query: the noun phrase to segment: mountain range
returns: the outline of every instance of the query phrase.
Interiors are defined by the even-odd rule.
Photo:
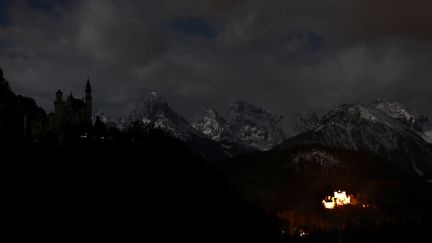
[[[163,98],[155,92],[151,92],[150,94],[141,98],[137,103],[135,109],[129,117],[130,122],[138,122],[145,126],[155,128],[161,129],[170,134],[174,137],[185,142],[190,145],[194,150],[203,152],[197,144],[213,144],[206,147],[220,147],[216,149],[224,151],[220,157],[230,157],[253,152],[266,151],[281,143],[287,139],[286,134],[290,137],[312,129],[313,125],[318,121],[316,114],[310,113],[292,118],[282,126],[283,118],[271,114],[263,109],[244,101],[237,102],[220,111],[213,109],[208,109],[198,121],[191,123],[181,115],[175,112]],[[290,133],[285,133],[287,129],[290,129]],[[122,123],[118,127],[125,127]]]
[[[394,163],[395,165],[408,174],[426,175],[432,172],[431,130],[430,122],[428,118],[410,111],[397,102],[392,102],[381,100],[375,100],[365,104],[347,104],[341,105],[325,114],[320,120],[317,126],[313,130],[299,135],[286,141],[276,148],[282,150],[292,147],[309,144],[317,144],[326,146],[366,152],[372,152]]]
[[[310,112],[295,116],[276,116],[263,109],[244,101],[237,102],[222,110],[208,109],[199,120],[191,123],[172,109],[163,98],[153,92],[138,102],[132,117],[147,126],[161,129],[190,145],[192,149],[201,153],[207,149],[219,151],[211,154],[219,154],[215,160],[255,152],[273,150],[282,150],[300,146],[313,144],[362,152],[372,152],[393,163],[407,174],[418,175],[424,175],[432,172],[432,126],[429,118],[416,112],[412,112],[398,102],[381,100],[375,100],[365,104],[344,104],[330,110],[320,118],[314,113]]]
[[[277,117],[262,109],[244,101],[240,101],[219,112],[212,109],[207,110],[204,115],[200,120],[192,125],[203,134],[212,139],[224,143],[236,143],[246,147],[250,147],[252,150],[263,151],[269,150],[274,146],[281,143],[286,139],[282,129],[278,125],[278,121]]]
[[[117,122],[104,118],[102,113],[97,114],[105,121],[120,129],[124,129],[133,122],[137,122],[144,127],[161,129],[176,138],[184,142],[194,151],[208,160],[219,160],[246,154],[271,150],[284,150],[303,145],[317,145],[363,152],[371,152],[391,162],[407,174],[424,176],[432,173],[432,123],[428,117],[413,111],[394,101],[376,100],[363,104],[342,104],[330,110],[320,118],[315,113],[310,112],[294,116],[283,116],[275,115],[263,109],[245,101],[240,101],[220,110],[208,109],[198,121],[191,122],[173,110],[167,102],[154,91],[140,99],[129,119],[123,119]],[[46,113],[39,107],[33,99],[15,95],[11,90],[6,80],[2,78],[0,86],[0,128],[3,142],[11,141],[21,136],[31,136],[42,131],[39,127],[47,126]]]

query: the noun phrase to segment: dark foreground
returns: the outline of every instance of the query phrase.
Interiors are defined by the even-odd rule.
[[[121,135],[110,141],[76,139],[61,147],[38,143],[16,144],[2,151],[2,166],[4,214],[1,219],[6,222],[9,230],[17,231],[12,234],[16,237],[67,239],[74,238],[80,240],[87,239],[152,240],[177,239],[224,240],[233,239],[277,240],[278,233],[271,217],[265,212],[247,204],[226,188],[221,177],[206,167],[204,162],[193,154],[181,143],[168,137],[157,131],[151,131],[141,136],[131,137]]]
[[[414,223],[393,223],[384,224],[377,228],[369,218],[354,224],[344,224],[342,228],[314,229],[305,225],[297,230],[289,230],[290,224],[289,220],[278,217],[276,211],[265,210],[241,198],[231,185],[226,184],[224,176],[206,166],[205,162],[191,152],[184,144],[169,137],[158,131],[146,131],[135,135],[118,133],[108,139],[92,138],[71,138],[61,147],[56,144],[55,140],[39,141],[16,141],[2,146],[1,173],[4,183],[2,192],[4,205],[2,219],[7,225],[6,231],[17,239],[21,238],[67,240],[71,239],[82,240],[94,239],[101,240],[144,240],[149,242],[168,240],[199,240],[204,241],[217,240],[222,242],[235,240],[261,242],[380,242],[384,241],[403,242],[421,242],[429,237],[430,222],[425,217]],[[416,200],[407,194],[406,200]],[[300,229],[307,233],[301,236]]]

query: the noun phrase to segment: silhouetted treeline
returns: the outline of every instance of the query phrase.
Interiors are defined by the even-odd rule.
[[[20,143],[21,140],[32,135],[42,135],[38,133],[42,130],[42,126],[47,126],[48,123],[46,114],[44,110],[37,106],[36,102],[31,98],[20,96],[22,95],[17,95],[11,91],[9,84],[2,76],[2,72],[0,69],[0,144],[2,147],[16,143]]]
[[[226,188],[221,176],[209,169],[201,159],[190,152],[184,144],[165,135],[159,131],[152,130],[130,133],[115,133],[109,140],[97,139],[69,138],[62,147],[54,142],[44,144],[28,141],[2,152],[2,176],[5,180],[6,221],[10,228],[17,230],[19,235],[34,234],[48,236],[60,235],[60,239],[76,238],[83,239],[89,235],[97,239],[183,239],[200,239],[204,241],[215,239],[227,241],[235,239],[242,240],[261,240],[267,242],[278,238],[278,230],[274,218],[264,211],[247,204]]]

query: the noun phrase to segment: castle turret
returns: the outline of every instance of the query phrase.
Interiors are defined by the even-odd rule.
[[[91,98],[92,93],[91,95],[92,91],[90,81],[88,78],[86,85],[85,94],[86,92],[86,98],[90,98],[91,100],[92,96]]]
[[[55,108],[55,113],[57,113],[57,114],[62,111],[64,101],[63,100],[63,92],[60,90],[59,89],[56,93],[56,98],[54,102]]]
[[[60,131],[64,126],[64,118],[65,110],[64,112],[65,103],[63,99],[63,92],[60,90],[59,89],[56,93],[56,97],[54,101],[55,111],[55,120],[53,121],[54,123],[54,129],[58,131]]]
[[[85,100],[86,106],[87,104],[88,119],[90,126],[92,123],[92,91],[89,78],[88,79],[86,84],[85,93],[86,93]]]

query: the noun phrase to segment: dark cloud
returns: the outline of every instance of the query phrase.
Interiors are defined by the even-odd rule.
[[[252,0],[194,0],[178,1],[172,0],[152,1],[80,0],[74,1],[44,0],[36,1],[16,0],[0,11],[0,16],[8,16],[9,25],[0,25],[0,63],[16,92],[36,97],[46,109],[51,110],[54,92],[60,88],[77,96],[82,95],[87,75],[92,79],[97,109],[108,109],[125,112],[142,96],[153,90],[159,91],[177,109],[191,118],[198,116],[207,107],[221,108],[237,100],[249,100],[271,111],[279,113],[293,113],[305,110],[323,111],[334,105],[344,102],[361,102],[376,98],[396,99],[430,113],[431,72],[429,66],[432,60],[432,45],[428,41],[430,28],[426,28],[429,16],[425,14],[428,5],[427,1],[385,1],[335,0],[321,1],[311,0],[293,1],[271,0],[266,1]]]
[[[12,2],[12,0],[3,0],[5,1],[0,1],[0,26],[8,26],[10,23],[9,17],[7,13],[7,10],[10,5]]]
[[[42,10],[40,11],[45,11],[51,14],[60,14],[59,9],[60,8],[62,8],[70,4],[70,0],[27,0],[28,5],[32,8],[35,9]]]
[[[215,38],[216,34],[214,30],[210,26],[207,20],[208,19],[203,18],[193,17],[189,17],[187,18],[177,18],[171,21],[170,26],[172,30],[180,32],[180,34],[184,34],[193,35],[203,36],[211,39]]]
[[[409,1],[401,0],[383,0],[379,1],[371,0],[354,0],[354,9],[355,9],[353,17],[354,23],[354,30],[359,38],[364,38],[368,39],[396,37],[401,38],[414,38],[414,39],[430,41],[432,38],[432,31],[430,27],[432,23],[432,15],[430,14],[432,10],[432,2],[427,0],[413,0]]]

